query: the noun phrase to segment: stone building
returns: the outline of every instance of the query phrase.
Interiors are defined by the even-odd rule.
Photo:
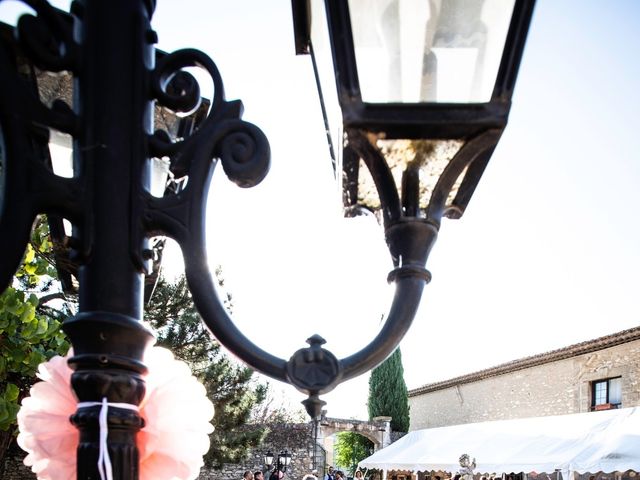
[[[411,415],[410,430],[495,420],[585,412],[613,408],[640,406],[640,327],[623,331],[556,350],[512,361],[498,366],[424,386],[408,391]]]

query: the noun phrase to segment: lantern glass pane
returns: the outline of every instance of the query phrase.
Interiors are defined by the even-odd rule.
[[[312,54],[316,69],[316,81],[328,124],[327,134],[331,145],[334,157],[339,166],[341,162],[343,126],[341,109],[338,99],[336,80],[324,0],[311,0],[310,4],[311,10],[311,38]]]
[[[482,103],[490,101],[497,75],[514,6],[516,0],[349,0],[349,4],[359,82],[363,101],[373,103],[412,103],[431,102],[454,103]]]
[[[405,171],[412,168],[417,168],[419,173],[419,207],[421,211],[420,216],[424,215],[434,189],[445,168],[460,149],[464,142],[459,140],[388,140],[378,139],[374,142],[380,150],[390,168],[398,192],[402,192],[402,178]],[[373,180],[368,170],[361,160],[358,177],[358,204],[377,213],[381,207],[380,200]],[[455,183],[448,196],[447,206],[451,205],[464,176],[464,171]]]

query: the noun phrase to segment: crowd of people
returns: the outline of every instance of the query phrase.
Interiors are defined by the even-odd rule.
[[[263,471],[259,470],[252,472],[248,470],[244,472],[242,480],[265,480],[264,473]],[[284,472],[278,469],[274,469],[268,476],[268,480],[282,480],[284,477]]]
[[[328,466],[327,472],[322,480],[349,480],[342,470],[335,470],[332,466]],[[244,472],[242,480],[265,480],[264,473],[260,470],[253,472],[248,470]],[[274,469],[268,476],[268,480],[282,480],[286,474],[278,469]],[[301,480],[318,480],[318,471],[314,469],[310,473],[305,475]],[[364,480],[363,473],[359,470],[357,470],[354,475],[353,480]]]
[[[329,466],[326,474],[323,480],[347,480],[347,477],[342,470],[334,470],[333,466]],[[357,470],[354,475],[354,480],[363,480],[363,475],[361,471]]]
[[[258,470],[254,472],[249,471],[245,471],[243,475],[243,480],[264,480],[264,473],[260,470]]]

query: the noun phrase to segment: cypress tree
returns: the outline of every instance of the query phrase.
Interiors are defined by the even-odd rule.
[[[398,347],[390,357],[372,371],[369,381],[368,411],[370,419],[379,416],[392,416],[391,427],[393,431],[407,432],[409,428],[409,411],[407,387],[403,377],[404,373],[400,349]]]

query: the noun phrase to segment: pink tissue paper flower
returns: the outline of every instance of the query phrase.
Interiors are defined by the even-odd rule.
[[[152,347],[145,353],[145,363],[149,370],[146,380],[146,394],[139,408],[140,414],[145,419],[145,427],[137,434],[137,443],[140,455],[140,480],[187,480],[196,479],[203,464],[203,456],[209,449],[209,434],[214,430],[210,422],[214,412],[213,406],[206,396],[205,388],[195,378],[186,364],[175,359],[170,351],[159,347]],[[31,387],[30,396],[24,399],[18,415],[19,434],[18,443],[28,454],[24,461],[41,480],[76,480],[76,450],[79,440],[79,431],[70,423],[69,418],[76,410],[77,401],[70,387],[71,370],[67,365],[68,354],[65,358],[57,356],[39,366],[38,376],[42,381]]]

